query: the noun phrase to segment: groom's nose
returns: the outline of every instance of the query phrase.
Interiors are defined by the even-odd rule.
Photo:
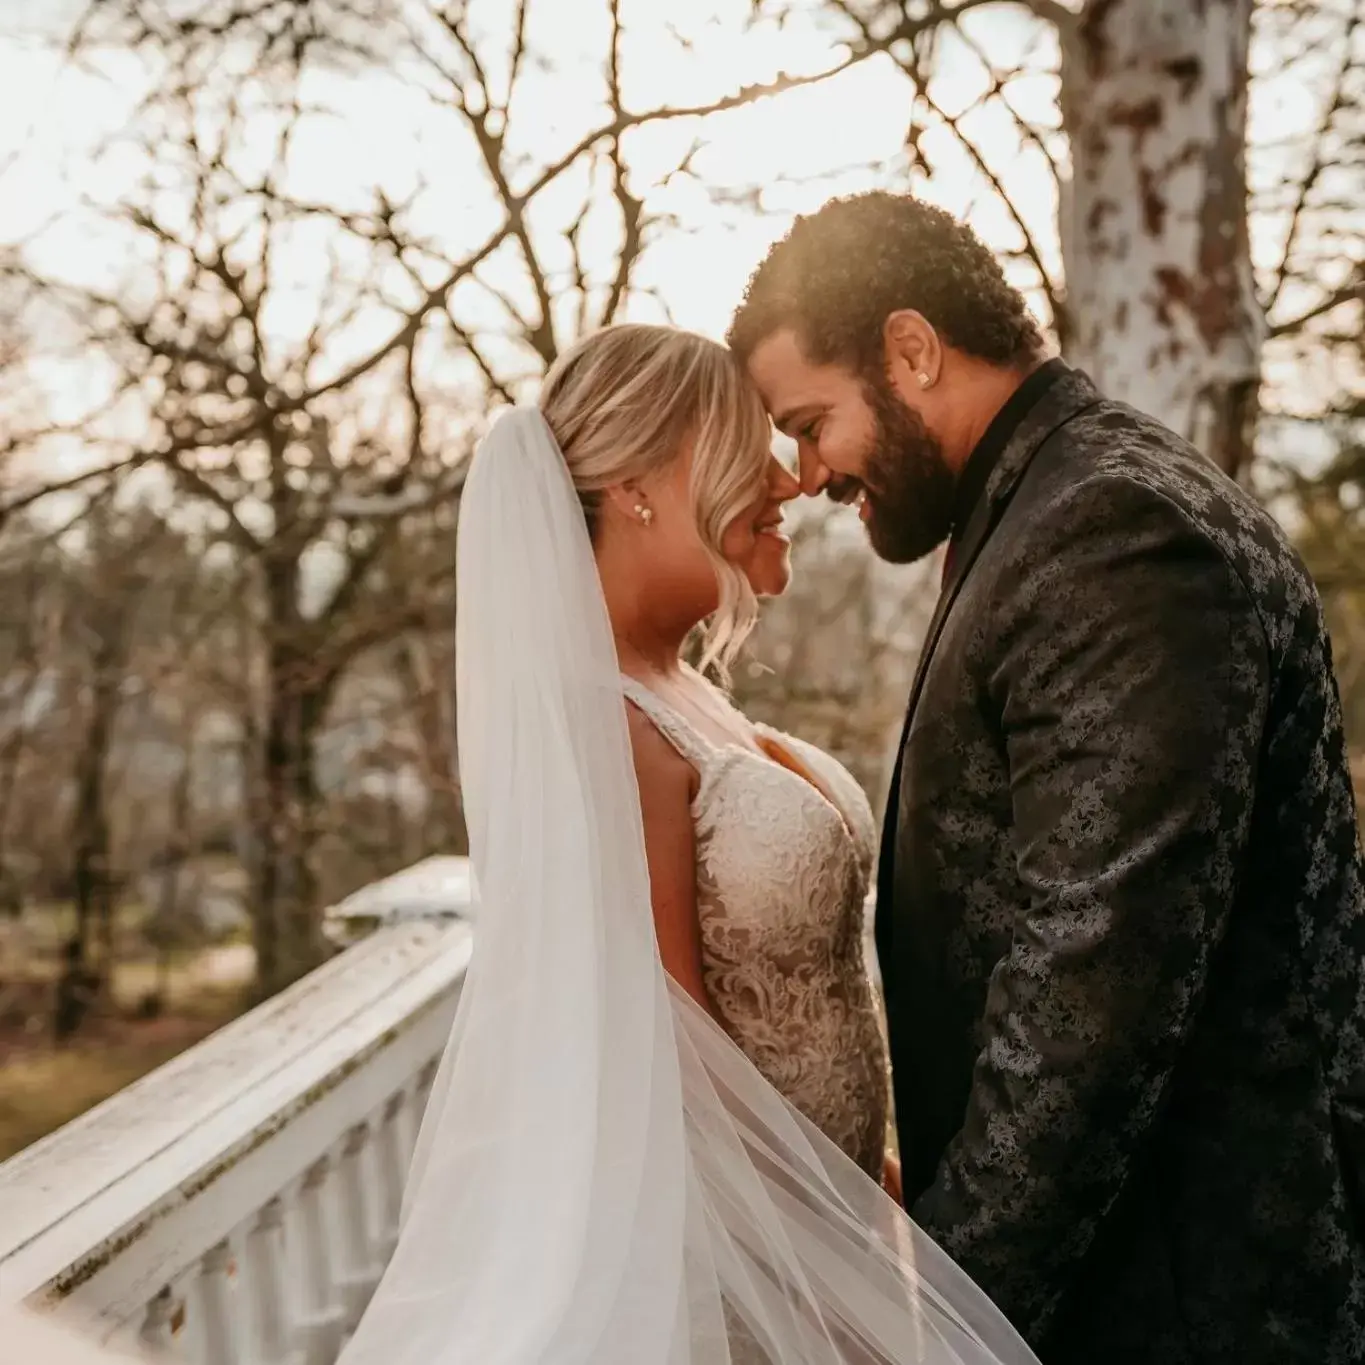
[[[803,493],[808,496],[815,496],[824,490],[831,478],[831,471],[825,466],[809,443],[802,441],[798,447],[798,469],[800,485]]]

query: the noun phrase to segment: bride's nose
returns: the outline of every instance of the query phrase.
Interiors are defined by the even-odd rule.
[[[769,495],[774,501],[784,502],[791,500],[800,494],[801,486],[796,476],[774,455],[771,459],[769,473]]]

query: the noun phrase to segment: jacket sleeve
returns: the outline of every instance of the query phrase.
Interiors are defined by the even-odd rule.
[[[1022,894],[1009,951],[990,978],[968,1108],[932,1184],[911,1212],[1029,1337],[1041,1333],[1124,1180],[1164,1097],[1175,1058],[1199,1005],[1210,953],[1220,939],[1235,895],[1249,826],[1269,684],[1265,635],[1247,590],[1212,542],[1159,494],[1122,478],[1098,478],[1074,488],[1032,523],[1009,598],[993,605],[990,622],[991,694],[1001,722],[1012,800],[1014,853]]]

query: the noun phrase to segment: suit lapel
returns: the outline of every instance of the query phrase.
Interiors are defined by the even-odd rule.
[[[1068,370],[1049,387],[1013,432],[986,484],[985,493],[973,510],[956,545],[919,656],[898,746],[887,798],[880,848],[877,895],[879,906],[890,901],[904,751],[932,659],[948,617],[967,575],[1009,504],[1010,498],[1037,451],[1059,428],[1102,399],[1090,380],[1080,371]],[[889,916],[877,914],[878,955],[884,965],[889,956]]]

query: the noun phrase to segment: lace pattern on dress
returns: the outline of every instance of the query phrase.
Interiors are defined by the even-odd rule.
[[[875,1179],[882,1175],[887,1111],[886,1063],[881,1027],[864,957],[863,936],[866,899],[876,843],[871,806],[851,775],[828,754],[778,731],[756,726],[762,737],[786,750],[815,781],[738,742],[716,745],[655,694],[628,677],[622,681],[625,694],[698,772],[699,786],[692,806],[697,835],[698,899],[704,983],[721,1019],[741,1049],[771,1084]]]

